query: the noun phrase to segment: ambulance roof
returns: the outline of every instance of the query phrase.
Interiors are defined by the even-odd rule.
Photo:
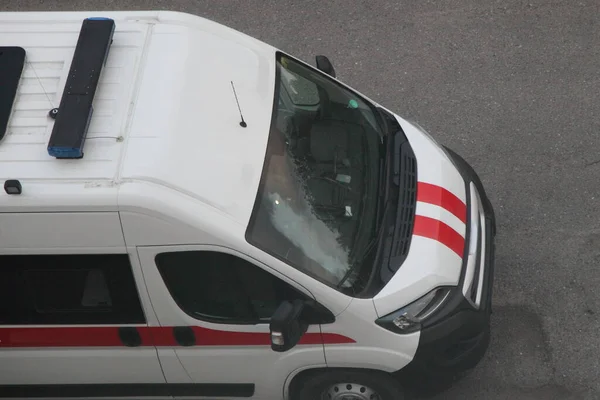
[[[2,182],[7,179],[19,179],[23,186],[23,195],[9,196],[0,192],[0,213],[25,202],[31,207],[44,204],[49,185],[60,185],[72,197],[89,198],[89,194],[78,193],[103,185],[117,191],[121,183],[138,181],[158,185],[194,198],[225,213],[238,222],[246,223],[251,213],[262,169],[272,110],[275,79],[275,51],[271,46],[222,25],[199,17],[181,13],[159,11],[155,12],[34,12],[0,13],[0,46],[22,46],[26,51],[26,61],[5,138],[0,143],[0,177]],[[59,160],[48,155],[47,147],[54,121],[47,113],[59,105],[83,19],[97,16],[112,18],[116,23],[114,38],[93,103],[94,110],[83,151],[83,159]],[[240,127],[240,116],[232,88],[233,81],[247,127]],[[116,202],[117,195],[105,197],[108,202]]]

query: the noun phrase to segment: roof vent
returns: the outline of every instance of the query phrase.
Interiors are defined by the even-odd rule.
[[[52,133],[48,145],[48,154],[59,159],[75,159],[83,157],[83,149],[87,132],[93,112],[93,102],[102,69],[105,64],[115,29],[115,21],[108,18],[88,18],[83,21],[70,69],[61,100]]]

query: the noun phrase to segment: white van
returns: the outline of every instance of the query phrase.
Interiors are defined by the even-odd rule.
[[[439,145],[421,128],[338,81],[327,57],[318,56],[317,69],[256,39],[200,17],[178,12],[36,12],[0,13],[0,177],[4,187],[0,194],[0,398],[205,398],[402,400],[402,375],[431,380],[473,368],[484,355],[489,341],[495,226],[494,211],[475,172],[457,154]]]

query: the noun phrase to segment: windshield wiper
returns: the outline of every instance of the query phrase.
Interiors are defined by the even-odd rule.
[[[336,286],[339,290],[345,282],[355,273],[358,268],[362,267],[365,261],[368,257],[373,249],[378,247],[376,245],[379,243],[385,230],[381,229],[381,225],[389,208],[388,203],[384,203],[383,209],[381,217],[378,221],[377,232],[371,239],[366,246],[360,257],[356,257],[349,269],[340,281]]]
[[[388,191],[389,177],[387,171],[390,160],[392,156],[389,144],[390,138],[393,143],[393,137],[385,136],[381,145],[381,156],[379,160],[379,179],[377,191],[376,219],[375,228],[376,233],[367,244],[360,257],[357,257],[343,277],[336,286],[338,289],[356,272],[357,268],[360,268],[375,246],[378,243],[382,233],[381,228],[388,209]]]
[[[356,259],[349,268],[347,272],[336,286],[339,290],[342,286],[348,279],[354,273],[363,265],[364,261],[378,242],[378,237],[374,237],[367,245],[363,253],[360,258]]]

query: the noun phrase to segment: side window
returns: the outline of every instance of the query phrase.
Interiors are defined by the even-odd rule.
[[[253,264],[235,256],[223,253],[206,251],[189,251],[157,254],[156,263],[161,275],[171,295],[183,311],[194,318],[223,323],[252,323],[267,322],[282,301],[300,299],[309,301],[309,298],[280,279]],[[310,314],[311,319],[316,317]]]
[[[91,324],[130,324],[145,323],[145,318],[138,294],[128,256],[124,254],[108,255],[0,255],[0,325]]]

